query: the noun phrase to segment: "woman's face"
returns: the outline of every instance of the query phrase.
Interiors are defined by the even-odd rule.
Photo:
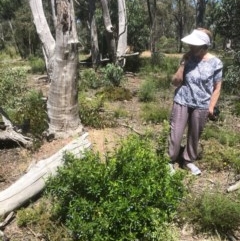
[[[206,50],[205,46],[199,46],[189,45],[190,50],[191,54],[197,57],[199,57],[203,56],[206,52]]]

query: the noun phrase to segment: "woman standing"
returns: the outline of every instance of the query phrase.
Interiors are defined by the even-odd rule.
[[[170,167],[173,168],[172,164],[178,160],[183,135],[186,127],[188,127],[187,138],[187,142],[182,154],[181,158],[183,166],[189,168],[193,175],[197,175],[201,174],[201,170],[193,163],[197,157],[198,143],[207,119],[209,115],[213,116],[215,106],[218,100],[220,94],[222,79],[222,71],[223,65],[220,59],[208,52],[208,49],[211,44],[211,32],[202,28],[194,29],[191,34],[184,37],[181,41],[189,45],[190,50],[183,57],[179,67],[172,80],[173,85],[177,87],[175,92],[173,105],[170,122],[171,128],[169,142],[169,154],[171,162]]]

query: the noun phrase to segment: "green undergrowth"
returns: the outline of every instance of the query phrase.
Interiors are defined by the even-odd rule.
[[[218,233],[224,238],[228,234],[233,234],[238,228],[240,224],[240,208],[239,204],[240,198],[239,194],[229,194],[223,193],[218,190],[213,190],[207,189],[198,194],[192,194],[187,196],[184,204],[179,207],[178,217],[180,217],[185,222],[193,224],[197,232],[208,232],[214,234]]]
[[[174,240],[168,231],[168,227],[184,194],[183,179],[183,173],[179,172],[172,176],[168,169],[168,160],[165,147],[166,139],[160,139],[158,143],[163,145],[157,151],[150,139],[144,139],[135,135],[131,135],[120,143],[120,147],[110,154],[103,160],[101,160],[99,154],[91,151],[86,153],[84,158],[80,160],[67,153],[64,159],[64,167],[59,168],[57,176],[50,179],[47,186],[47,193],[52,201],[53,209],[53,218],[62,222],[69,230],[74,240]]]

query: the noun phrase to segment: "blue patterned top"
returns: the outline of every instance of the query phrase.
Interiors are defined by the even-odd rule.
[[[222,80],[222,71],[223,65],[220,59],[216,57],[212,57],[207,60],[203,60],[191,59],[186,62],[184,69],[184,79],[182,85],[176,89],[175,94],[174,101],[179,104],[193,108],[208,109],[211,97],[215,83]]]

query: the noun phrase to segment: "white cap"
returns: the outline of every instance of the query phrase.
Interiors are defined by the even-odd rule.
[[[181,41],[190,45],[199,46],[205,45],[209,46],[211,45],[209,36],[204,32],[200,30],[192,30],[194,31],[190,34],[181,39]]]

